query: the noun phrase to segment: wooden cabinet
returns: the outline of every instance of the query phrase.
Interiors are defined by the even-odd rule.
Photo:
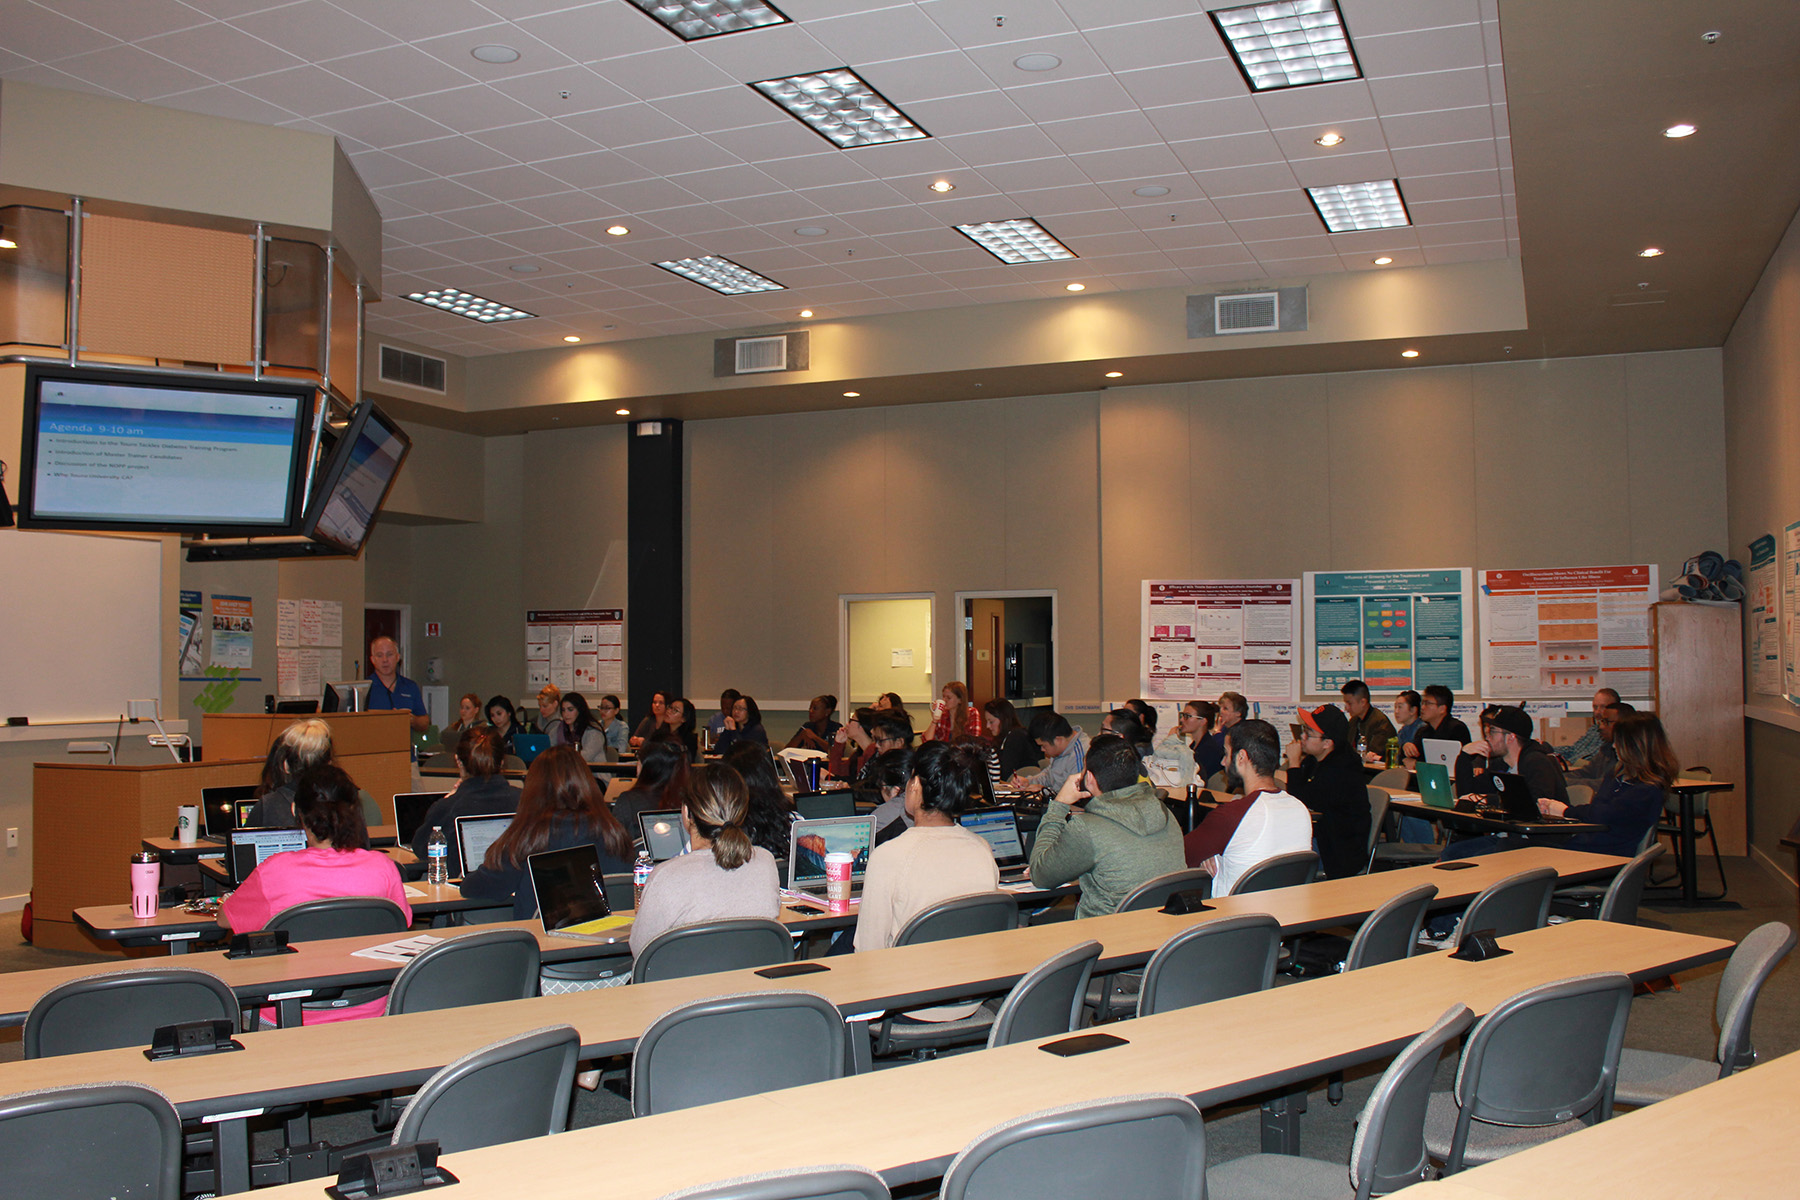
[[[1745,855],[1748,802],[1745,776],[1744,681],[1741,605],[1662,601],[1651,606],[1652,691],[1655,707],[1683,767],[1708,766],[1714,778],[1736,784],[1735,792],[1711,794],[1709,804],[1722,854]]]

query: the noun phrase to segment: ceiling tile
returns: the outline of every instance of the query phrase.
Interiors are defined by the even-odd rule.
[[[1424,113],[1390,116],[1382,119],[1381,125],[1391,148],[1410,147],[1491,138],[1495,131],[1493,110],[1486,106]]]
[[[466,231],[440,217],[427,215],[383,222],[383,235],[403,244],[424,245],[448,241],[465,236]]]
[[[1060,148],[1038,129],[1029,124],[1009,129],[948,136],[943,140],[957,156],[976,169],[983,169],[992,164],[1053,157],[1060,153]]]
[[[1291,168],[1284,163],[1194,171],[1194,177],[1208,197],[1214,199],[1224,197],[1290,191],[1297,186]]]
[[[665,178],[646,178],[593,187],[589,190],[597,201],[621,214],[639,213],[683,206],[694,202],[698,198]]]
[[[1223,219],[1235,222],[1243,219],[1279,216],[1293,216],[1306,217],[1316,228],[1317,222],[1316,212],[1304,193],[1295,188],[1265,193],[1215,198],[1213,205]]]
[[[447,132],[444,126],[401,107],[389,104],[376,104],[326,115],[318,119],[320,124],[339,133],[356,138],[373,147],[390,148],[440,137]]]
[[[912,113],[912,106],[922,100],[964,96],[994,89],[994,83],[960,50],[899,58],[893,50],[881,50],[874,54],[855,58],[858,73],[880,92]]]
[[[145,100],[174,92],[188,91],[213,83],[213,79],[133,45],[116,44],[106,48],[62,59],[57,64],[59,69],[84,82],[138,100]]]
[[[1256,250],[1259,243],[1281,240],[1310,239],[1315,249],[1322,252],[1330,250],[1330,244],[1324,226],[1316,214],[1300,215],[1281,215],[1235,219],[1230,222],[1234,231],[1245,244]]]
[[[420,211],[430,211],[448,215],[449,210],[471,208],[485,203],[488,198],[481,193],[449,179],[434,178],[427,180],[396,185],[381,189],[377,193],[378,198],[385,200],[391,198]]]
[[[1366,80],[1349,80],[1340,82],[1277,90],[1256,94],[1252,99],[1270,129],[1303,127],[1334,128],[1347,121],[1372,120],[1377,114]]]
[[[871,10],[847,15],[806,21],[804,27],[825,49],[829,56],[843,63],[859,63],[926,55],[955,50],[957,46],[944,31],[918,8],[907,6]]]
[[[348,11],[404,41],[413,42],[493,24],[495,16],[472,0],[339,0]]]
[[[512,164],[509,157],[464,136],[457,135],[395,147],[395,156],[441,175],[455,175]]]
[[[1441,246],[1430,246],[1425,251],[1426,262],[1433,265],[1470,261],[1482,261],[1503,259],[1509,256],[1509,245],[1503,241],[1493,241]]]
[[[404,106],[457,132],[468,133],[523,123],[541,118],[535,110],[483,84],[473,84],[436,93],[411,97]]]
[[[1013,192],[1010,197],[1032,215],[1052,219],[1061,214],[1111,210],[1113,206],[1102,190],[1090,184],[1075,185]]]
[[[1384,123],[1371,119],[1332,122],[1320,125],[1274,130],[1273,135],[1284,156],[1291,162],[1307,160],[1324,162],[1345,155],[1385,148],[1389,143],[1384,139]],[[1344,140],[1335,147],[1319,146],[1315,139],[1325,132],[1335,133]]]
[[[983,168],[980,175],[1002,193],[1015,193],[1035,189],[1088,184],[1090,179],[1067,157],[1055,157],[1016,163],[991,165]]]
[[[707,134],[727,130],[768,124],[771,113],[770,106],[760,94],[747,87],[733,86],[665,98],[656,102],[655,107],[693,132]]]
[[[394,37],[325,0],[302,0],[296,3],[234,18],[230,23],[242,31],[309,61],[317,61],[356,53],[396,42]],[[137,3],[119,4],[112,0],[115,8],[135,8]]]
[[[1339,0],[1346,23],[1354,38],[1399,32],[1404,30],[1464,24],[1481,20],[1478,0]]]
[[[1152,108],[1144,111],[1146,116],[1163,136],[1171,143],[1232,135],[1268,137],[1260,114],[1250,97],[1241,96],[1232,98]],[[1271,138],[1268,145],[1275,146]]]
[[[904,204],[887,208],[866,210],[858,212],[853,223],[856,229],[863,233],[885,239],[887,235],[912,232],[938,227],[941,223],[926,210],[916,205]]]
[[[521,165],[473,172],[458,176],[455,181],[499,201],[507,201],[552,194],[566,190],[572,184],[579,188],[582,183],[552,175],[533,167]],[[605,152],[596,152],[599,157],[611,157]]]
[[[1420,29],[1391,34],[1358,36],[1355,44],[1358,60],[1370,78],[1465,68],[1486,68],[1487,56],[1479,24]]]
[[[889,207],[906,200],[891,187],[879,180],[803,189],[800,194],[806,199],[821,206],[825,211],[849,213]]]
[[[1072,32],[1073,26],[1063,8],[1052,0],[1017,0],[1007,4],[1004,18],[997,18],[991,0],[923,0],[919,7],[959,45],[967,47],[1040,40]],[[1032,46],[1024,46],[1018,52],[1026,52]]]
[[[1260,166],[1275,167],[1290,181],[1282,186],[1291,186],[1291,172],[1273,136],[1266,132],[1247,132],[1235,134],[1175,142],[1169,147],[1190,171],[1209,171]]]
[[[138,43],[143,49],[222,82],[229,82],[249,76],[287,68],[301,64],[301,59],[230,25],[217,22],[195,26],[172,34],[144,39]]]
[[[708,139],[696,134],[656,142],[631,146],[621,150],[621,154],[654,174],[669,176],[679,171],[739,165],[736,157]]]
[[[552,255],[569,250],[581,248],[591,244],[585,239],[558,224],[506,232],[499,235],[497,240],[531,253]]]
[[[291,119],[293,113],[248,94],[230,85],[216,84],[209,86],[157,98],[158,105],[237,120],[276,124]]]
[[[1481,196],[1500,195],[1502,184],[1499,172],[1492,170],[1475,171],[1436,175],[1408,175],[1404,182],[1404,193],[1408,202],[1460,199]]]
[[[604,58],[668,48],[676,42],[676,37],[656,21],[625,3],[599,4],[560,5],[563,10],[515,19],[519,28],[546,45],[554,47],[578,61],[591,62]]]
[[[590,65],[601,77],[642,100],[648,101],[691,92],[704,91],[740,83],[733,75],[690,53],[686,46],[676,45],[637,54],[608,58]]]
[[[372,189],[433,177],[435,173],[383,151],[368,151],[351,156],[352,165],[366,186]]]
[[[315,118],[326,113],[377,103],[381,97],[320,67],[311,64],[239,81],[235,87],[248,94],[304,117]]]
[[[1072,79],[1007,88],[1007,95],[1028,117],[1037,122],[1050,122],[1107,113],[1138,112],[1137,104],[1115,79],[1109,76],[1091,76],[1086,78]]]
[[[998,89],[955,98],[914,102],[907,107],[908,116],[938,139],[1028,127],[1029,120],[1013,101]]]
[[[323,65],[333,72],[391,100],[446,90],[473,81],[468,75],[452,69],[421,51],[406,45],[397,45],[328,60]]]
[[[562,119],[562,124],[604,147],[615,148],[692,135],[690,129],[646,103],[635,103],[622,106],[577,114]]]
[[[67,56],[95,51],[118,43],[118,39],[78,21],[34,4],[11,3],[7,6],[5,44],[12,52],[39,62],[49,62]]]
[[[1181,63],[1121,73],[1117,78],[1127,91],[1141,106],[1148,108],[1227,99],[1249,100],[1242,77],[1230,60],[1216,59],[1190,63]]]
[[[832,149],[816,153],[764,163],[760,166],[785,187],[799,189],[870,181],[872,174],[858,162],[857,156]],[[731,134],[725,134],[716,139],[719,144],[728,145],[734,140]],[[815,146],[820,141],[808,133]]]
[[[123,41],[130,41],[176,30],[208,21],[211,17],[175,0],[135,0],[128,4],[112,0],[58,0],[56,7],[59,13]],[[9,42],[15,13],[25,6],[12,5],[7,14]]]
[[[474,140],[522,162],[536,162],[592,152],[596,148],[593,141],[560,122],[547,119],[539,119],[531,122],[483,131],[472,135]]]
[[[560,224],[605,218],[611,215],[606,205],[591,194],[577,190],[524,199],[514,202],[517,208],[551,224]],[[455,214],[447,214],[448,219],[455,220]]]
[[[1100,150],[1072,154],[1071,159],[1091,181],[1098,183],[1130,180],[1134,185],[1170,175],[1186,174],[1179,160],[1167,146],[1159,144]]]
[[[1415,175],[1428,175],[1494,169],[1499,165],[1493,141],[1470,141],[1414,148],[1397,148],[1391,152],[1391,156],[1403,179]]]
[[[777,123],[723,131],[709,135],[709,139],[747,163],[777,163],[798,156],[844,160],[834,149],[826,154],[824,145],[815,133],[794,121],[784,118]]]
[[[1289,163],[1294,176],[1300,187],[1314,187],[1332,184],[1396,178],[1397,173],[1390,155],[1383,150],[1364,153],[1341,154],[1330,157],[1311,158]]]
[[[1164,139],[1142,113],[1134,111],[1084,117],[1044,124],[1043,130],[1065,153],[1071,155],[1123,147],[1153,147],[1166,150]]]
[[[1430,201],[1423,201],[1408,197],[1408,210],[1415,223],[1421,226],[1476,220],[1500,219],[1505,216],[1499,196]]]
[[[1463,108],[1491,103],[1487,71],[1480,69],[1464,69],[1368,80],[1368,87],[1382,116]]]
[[[671,181],[704,200],[713,202],[736,201],[747,197],[767,195],[782,190],[769,176],[753,167],[740,163],[670,176]]]
[[[486,86],[529,107],[539,114],[560,119],[569,115],[636,102],[630,94],[603,79],[589,67],[579,64],[569,64],[549,70],[489,80]]]
[[[1230,67],[1224,47],[1210,19],[1195,5],[1178,15],[1089,30],[1084,37],[1113,72],[1134,71],[1176,64],[1189,64],[1217,60]],[[1118,7],[1132,11],[1135,16],[1141,4]]]
[[[1505,223],[1498,219],[1455,222],[1419,227],[1419,243],[1426,248],[1480,242],[1504,242],[1506,235]]]
[[[1242,240],[1228,223],[1221,221],[1210,224],[1170,226],[1166,228],[1149,227],[1145,229],[1145,235],[1152,243],[1166,252],[1194,250],[1215,250],[1229,248],[1236,252],[1242,253]]]
[[[542,225],[542,219],[508,204],[491,203],[445,213],[446,219],[475,233],[492,236],[508,234]]]
[[[1095,210],[1082,213],[1062,214],[1056,220],[1059,236],[1075,239],[1082,239],[1085,246],[1089,238],[1122,234],[1144,236],[1142,230],[1123,212],[1116,210]]]

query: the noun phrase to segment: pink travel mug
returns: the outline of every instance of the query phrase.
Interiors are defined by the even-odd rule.
[[[133,916],[142,919],[153,918],[157,915],[161,870],[160,857],[155,851],[142,851],[132,856],[130,870]]]
[[[853,858],[849,853],[833,852],[825,856],[828,910],[835,914],[842,914],[848,911],[850,896]]]

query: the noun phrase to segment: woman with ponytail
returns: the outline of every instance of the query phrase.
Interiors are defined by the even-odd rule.
[[[748,790],[742,777],[728,765],[714,763],[695,767],[689,774],[681,814],[692,851],[659,864],[652,873],[631,929],[630,943],[634,956],[659,935],[673,928],[714,920],[736,918],[776,918],[779,913],[779,878],[773,855],[752,843],[745,826],[748,818]]]

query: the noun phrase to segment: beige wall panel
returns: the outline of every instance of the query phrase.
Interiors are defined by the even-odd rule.
[[[1326,434],[1329,427],[1328,378],[1305,376],[1195,383],[1191,441],[1195,473],[1203,478],[1195,493],[1194,570],[1200,578],[1274,578],[1298,576],[1302,569],[1353,568],[1362,564],[1332,562],[1328,515],[1331,498],[1330,458]]]
[[[524,608],[547,609],[625,607],[627,567],[625,558],[627,475],[624,426],[610,426],[525,434],[522,521],[525,529]]]
[[[367,592],[362,558],[281,559],[277,574],[277,597],[281,599],[314,599],[336,601],[342,605],[342,674],[327,677],[327,681],[366,677],[363,614]],[[263,683],[250,687],[252,703],[234,705],[234,712],[259,712],[262,695],[276,692],[276,661],[273,650],[268,658],[256,662]],[[423,682],[426,654],[416,634],[402,669],[410,677]],[[259,629],[265,623],[273,627],[275,614],[272,605],[266,616],[259,606],[256,616]]]
[[[1747,558],[1747,545],[1727,548],[1726,471],[1720,350],[1701,349],[1624,357],[1628,412],[1626,429],[1629,470],[1628,512],[1630,520],[1629,560],[1659,563],[1664,580],[1671,577],[1686,558],[1704,549],[1718,549],[1729,557]]]
[[[240,234],[98,215],[84,218],[79,335],[83,349],[90,352],[248,366],[253,356],[255,253],[253,238]]]
[[[485,485],[485,448],[491,440],[403,420],[402,425],[412,440],[412,447],[384,507],[385,513],[434,520],[476,522],[483,520]]]
[[[701,712],[710,714],[724,686],[767,696],[774,661],[788,649],[771,636],[771,620],[796,589],[793,581],[776,578],[770,549],[776,540],[793,534],[775,527],[773,493],[790,485],[784,468],[798,450],[783,439],[768,419],[749,418],[685,424],[687,506],[686,617],[688,630],[683,680],[669,680],[670,686],[685,686]],[[836,644],[835,610],[829,625],[820,627],[812,636]],[[808,578],[808,587],[823,595],[830,589],[823,579]]]

